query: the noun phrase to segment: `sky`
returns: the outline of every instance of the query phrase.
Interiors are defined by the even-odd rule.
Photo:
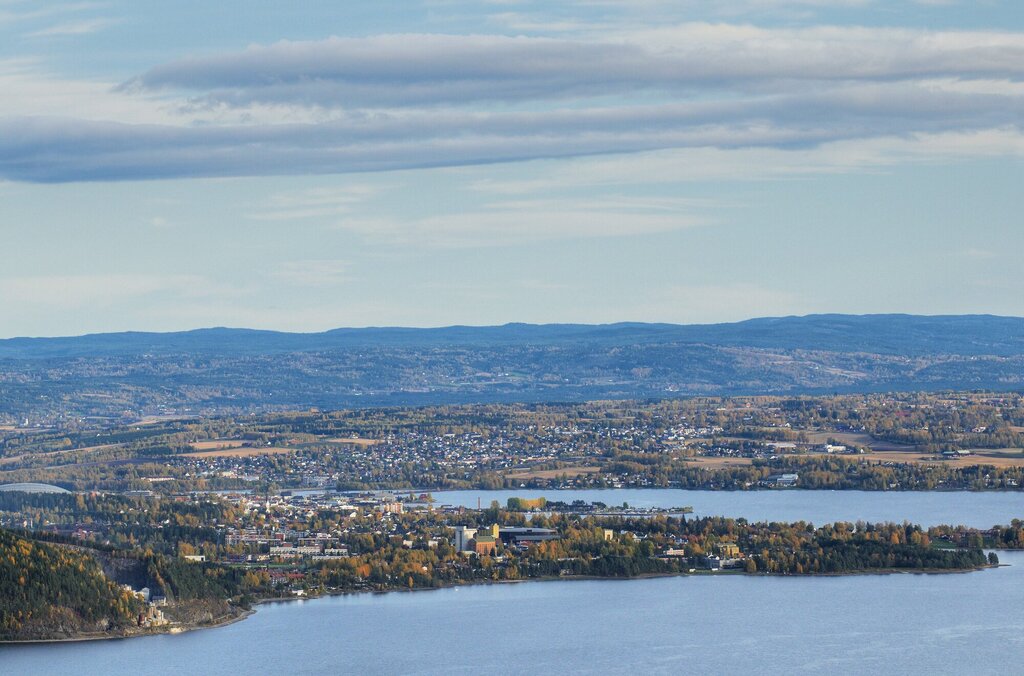
[[[1024,188],[1024,4],[1016,0],[429,0],[393,2],[74,1],[0,0],[0,337],[229,326],[299,331],[366,326],[638,321],[700,323],[822,312],[1024,315]]]

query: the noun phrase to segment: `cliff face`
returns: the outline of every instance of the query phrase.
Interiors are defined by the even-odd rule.
[[[118,556],[104,552],[90,550],[90,552],[100,565],[105,576],[120,585],[128,585],[137,590],[149,586],[153,595],[162,595],[162,590],[154,587],[144,563],[137,558]]]

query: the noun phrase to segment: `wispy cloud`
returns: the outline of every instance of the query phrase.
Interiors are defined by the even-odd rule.
[[[277,194],[270,197],[260,210],[246,215],[253,220],[281,221],[313,218],[336,217],[351,213],[355,205],[378,193],[382,187],[360,184],[343,186],[336,188],[316,188]]]
[[[472,210],[412,219],[393,219],[343,218],[338,221],[336,227],[356,234],[372,242],[446,248],[505,246],[555,240],[632,236],[680,230],[709,224],[710,220],[699,213],[695,205],[688,200],[658,199],[647,200],[621,197],[608,197],[603,199],[511,200],[491,202]]]
[[[350,265],[348,261],[337,260],[311,259],[307,260],[289,261],[278,264],[272,272],[272,276],[278,281],[295,286],[306,287],[333,287],[341,285],[349,279],[349,271]]]
[[[21,310],[33,305],[42,305],[52,308],[77,308],[88,304],[105,307],[129,299],[168,296],[179,298],[200,298],[236,295],[238,290],[212,281],[206,277],[189,275],[128,274],[81,274],[77,275],[43,275],[0,278],[0,307],[6,311]]]
[[[547,163],[534,167],[530,177],[470,179],[466,186],[478,192],[499,195],[526,195],[581,188],[590,189],[637,185],[677,185],[685,182],[783,180],[826,174],[879,172],[898,165],[918,163],[948,163],[971,158],[1024,157],[1024,135],[1013,126],[972,132],[948,132],[933,134],[915,134],[830,142],[807,148],[752,147],[736,149],[702,148],[669,149],[606,157],[579,157],[569,162]]]
[[[84,35],[94,33],[103,30],[112,25],[117,24],[116,20],[105,18],[97,18],[93,19],[62,23],[54,25],[28,33],[28,37],[46,37],[67,36]]]
[[[35,2],[21,2],[17,1],[11,2],[0,2],[0,25],[7,23],[13,23],[47,19],[62,15],[75,13],[105,7],[105,3],[89,2],[61,3],[49,3],[43,4]]]

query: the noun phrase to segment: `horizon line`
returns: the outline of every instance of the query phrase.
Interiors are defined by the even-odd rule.
[[[336,332],[389,331],[439,331],[455,329],[496,329],[517,326],[538,328],[561,327],[581,327],[602,328],[627,326],[676,328],[726,326],[761,321],[825,318],[909,318],[932,319],[977,318],[1024,320],[1022,316],[987,313],[935,314],[924,314],[901,312],[875,313],[856,313],[825,312],[803,314],[755,316],[733,321],[687,323],[625,320],[613,322],[533,322],[511,321],[500,324],[455,324],[424,326],[394,325],[340,326],[318,331],[291,331],[267,328],[237,327],[217,325],[163,331],[127,330],[100,331],[81,334],[59,335],[20,335],[0,337],[0,342],[48,340],[69,340],[108,336],[169,336],[218,331],[260,333],[299,336],[317,336]]]

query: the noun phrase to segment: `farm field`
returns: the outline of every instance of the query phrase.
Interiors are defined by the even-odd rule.
[[[808,439],[811,443],[824,444],[830,439],[834,439],[844,444],[849,445],[865,446],[874,451],[914,451],[913,446],[880,441],[868,434],[862,433],[836,432],[807,432]]]
[[[750,466],[754,460],[751,458],[722,456],[723,457],[713,456],[699,456],[684,459],[689,463],[710,469],[717,469],[738,466]]]
[[[298,448],[274,447],[232,447],[213,450],[199,451],[182,454],[182,457],[201,458],[208,458],[229,457],[233,458],[250,457],[265,455],[276,455],[294,453]]]
[[[189,445],[196,451],[202,451],[237,448],[242,447],[246,442],[238,440],[221,439],[223,440],[210,440],[193,443]]]
[[[372,446],[381,443],[381,440],[358,438],[330,438],[325,440],[325,441],[330,443],[345,444],[360,446]]]
[[[874,460],[889,461],[899,463],[908,463],[938,465],[953,467],[972,467],[982,465],[987,465],[1001,468],[1012,467],[1024,467],[1024,453],[1019,449],[975,449],[971,455],[952,459],[944,459],[932,454],[890,451],[886,452],[873,452],[865,457]]]

